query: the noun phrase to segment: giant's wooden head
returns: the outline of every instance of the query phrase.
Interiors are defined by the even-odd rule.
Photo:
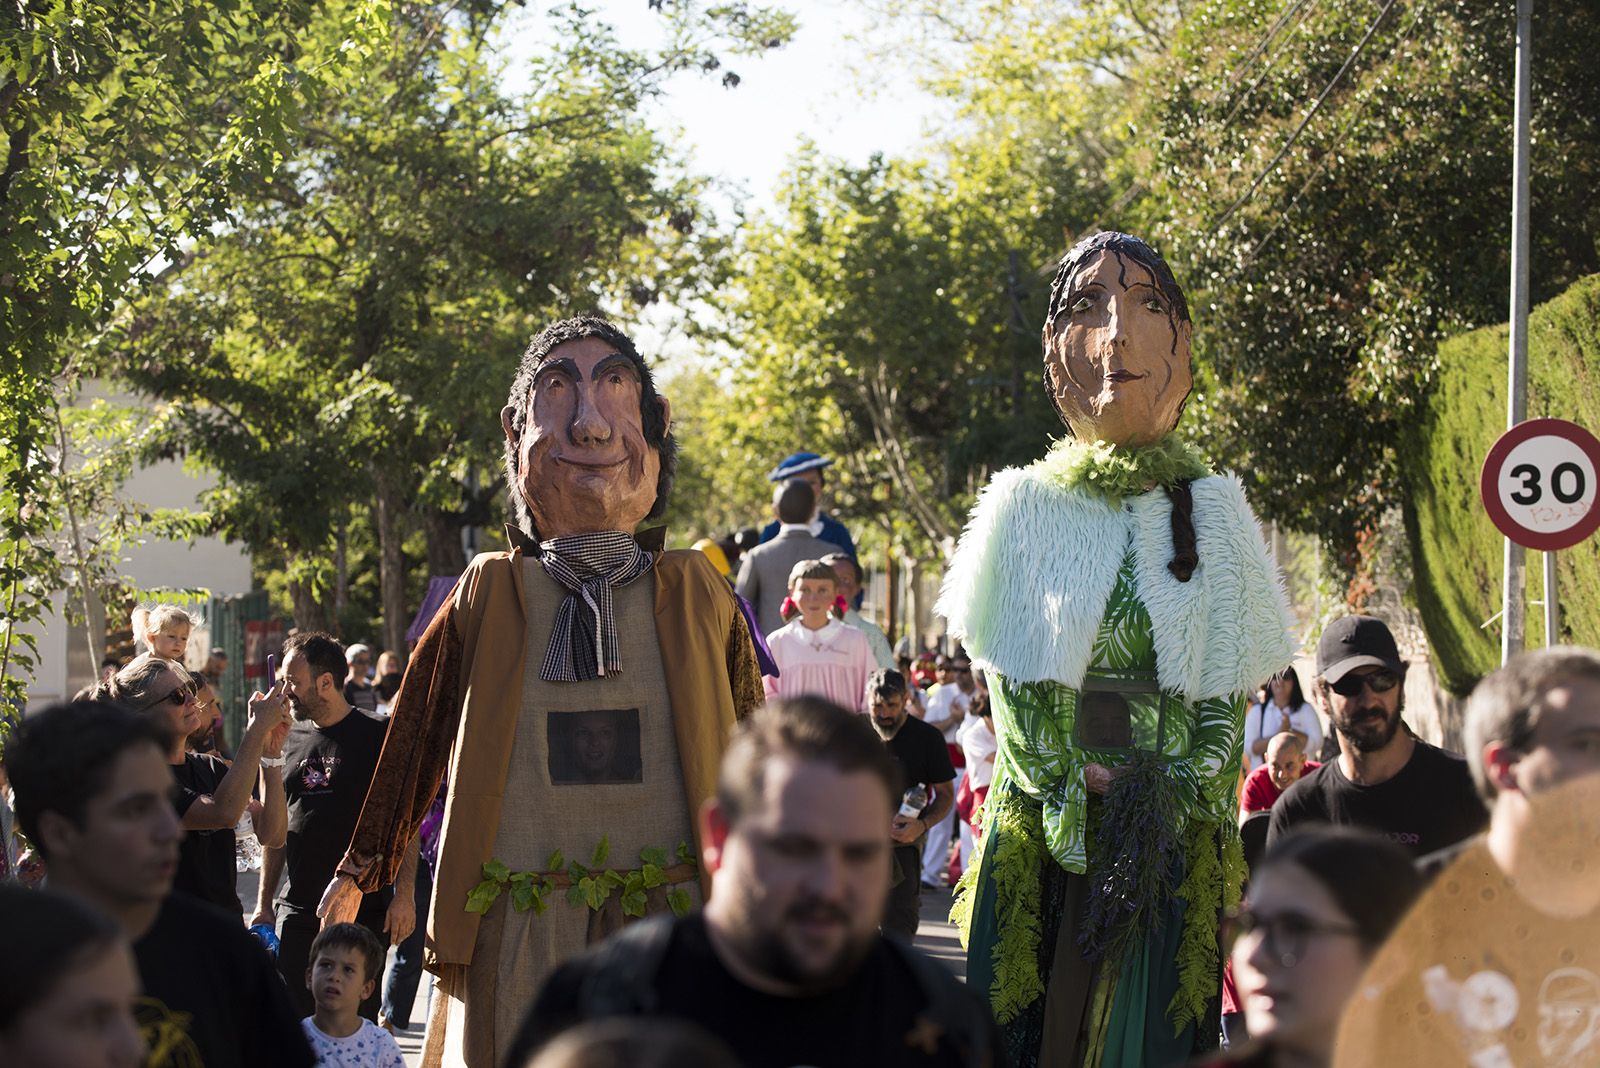
[[[665,511],[675,467],[676,445],[670,433],[670,404],[656,393],[651,373],[629,338],[607,320],[586,316],[554,322],[534,337],[523,357],[501,418],[505,436],[506,474],[518,526],[537,539],[608,530],[634,531],[646,519],[657,518]]]
[[[1140,239],[1118,232],[1103,232],[1079,242],[1063,260],[1054,280],[1043,335],[1045,385],[1057,412],[1075,438],[1132,447],[1153,443],[1168,434],[1176,425],[1193,384],[1189,315],[1183,293],[1162,258]]]

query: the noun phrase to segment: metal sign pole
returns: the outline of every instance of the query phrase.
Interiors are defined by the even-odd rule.
[[[1511,252],[1511,288],[1508,429],[1526,419],[1526,387],[1529,231],[1529,126],[1531,106],[1531,32],[1532,0],[1517,0],[1515,84],[1513,204],[1513,236]],[[1525,617],[1525,551],[1508,538],[1505,543],[1502,615],[1502,663],[1523,649]]]
[[[1559,629],[1560,621],[1558,603],[1556,563],[1556,552],[1552,550],[1543,552],[1544,602],[1543,611],[1546,649],[1559,644]]]

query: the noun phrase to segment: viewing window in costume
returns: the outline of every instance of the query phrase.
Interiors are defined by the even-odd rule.
[[[1220,911],[1237,901],[1243,870],[1233,810],[1246,693],[1292,657],[1286,600],[1238,479],[1213,475],[1199,454],[1172,433],[1192,383],[1187,306],[1165,263],[1136,237],[1103,232],[1079,244],[1064,260],[1054,283],[1045,332],[1045,383],[1072,436],[1031,467],[1001,471],[981,493],[956,551],[937,609],[988,677],[999,748],[980,849],[961,884],[954,914],[968,946],[968,981],[987,991],[1018,1066],[1178,1064],[1216,1041],[1221,962],[1216,935]]]

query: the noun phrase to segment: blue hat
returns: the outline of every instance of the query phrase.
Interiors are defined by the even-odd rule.
[[[767,476],[770,481],[785,481],[807,471],[818,470],[832,464],[833,460],[824,458],[812,452],[798,452],[787,457]]]

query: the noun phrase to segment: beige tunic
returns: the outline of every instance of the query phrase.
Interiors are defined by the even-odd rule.
[[[602,836],[608,837],[609,855],[601,867],[627,872],[641,867],[640,850],[653,847],[664,850],[674,865],[679,844],[694,842],[655,624],[653,583],[648,575],[613,591],[617,618],[630,621],[619,629],[621,673],[578,683],[545,682],[537,676],[564,591],[533,559],[523,561],[527,635],[522,711],[516,731],[493,856],[515,871],[544,872],[554,851],[587,867]],[[543,915],[512,910],[508,893],[497,899],[479,926],[464,1002],[452,999],[444,1063],[489,1068],[501,1064],[523,1018],[550,971],[585,948],[618,915],[620,891],[614,891],[605,917],[567,902],[565,890],[557,890]],[[665,908],[665,887],[649,894],[649,911]],[[698,884],[680,884],[698,904]]]

